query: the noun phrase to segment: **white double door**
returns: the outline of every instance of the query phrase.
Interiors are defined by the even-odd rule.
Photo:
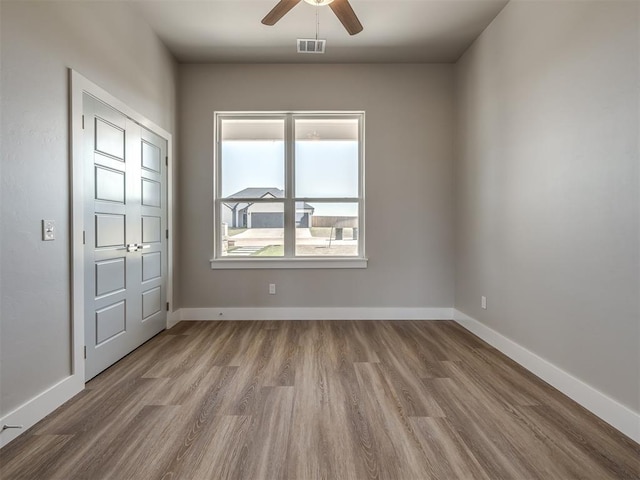
[[[166,165],[167,143],[165,139],[141,126],[118,111],[85,93],[83,99],[84,129],[85,245],[84,249],[85,327],[86,360],[85,365],[85,380],[90,379],[166,328],[167,228]]]

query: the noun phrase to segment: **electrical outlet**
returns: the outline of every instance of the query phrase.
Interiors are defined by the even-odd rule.
[[[276,293],[276,284],[269,284],[269,294],[271,295],[275,295]]]
[[[42,241],[50,241],[55,240],[55,221],[51,220],[42,220]]]
[[[487,309],[487,300],[486,296],[481,296],[481,308],[483,309]]]

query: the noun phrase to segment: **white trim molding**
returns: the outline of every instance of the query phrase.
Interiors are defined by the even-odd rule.
[[[365,206],[365,111],[291,111],[213,111],[214,132],[213,179],[214,200],[213,205],[213,258],[210,262],[211,269],[255,269],[336,268],[367,268],[367,260],[365,252],[366,239]],[[242,201],[253,208],[268,203],[278,206],[277,210],[282,213],[283,222],[282,253],[279,257],[250,256],[246,258],[225,254],[226,239],[222,228],[223,212],[232,213],[222,205],[238,202],[236,194],[228,194],[222,173],[224,140],[242,140],[248,138],[246,133],[234,132],[222,126],[227,122],[243,122],[246,127],[261,121],[275,122],[264,131],[251,133],[249,137],[263,139],[280,138],[283,144],[282,158],[284,173],[281,196],[267,198],[263,192],[252,192],[250,196],[242,195]],[[300,196],[296,189],[295,160],[297,121],[323,121],[327,120],[356,122],[346,131],[326,133],[331,136],[337,133],[339,138],[357,142],[357,194],[346,192],[344,197],[331,196],[329,190],[323,195]],[[357,208],[357,217],[353,217],[354,209],[349,214],[350,218],[356,218],[356,226],[358,230],[356,255],[339,257],[325,255],[309,256],[298,256],[296,252],[296,205],[301,202],[308,203],[319,209],[321,205],[342,204]],[[238,218],[234,218],[230,226],[238,224]],[[240,222],[250,227],[251,220]],[[351,127],[357,126],[355,136]],[[240,214],[234,210],[233,218]],[[318,136],[315,130],[312,136]]]
[[[368,258],[338,258],[334,257],[326,258],[273,258],[263,257],[259,260],[254,257],[240,258],[233,258],[226,257],[210,260],[210,265],[212,269],[322,269],[355,268],[367,268]]]
[[[180,320],[194,321],[219,320],[445,320],[453,318],[453,308],[387,308],[362,308],[358,307],[352,308],[317,308],[311,307],[289,308],[235,308],[182,308],[179,315]]]
[[[13,425],[20,426],[23,428],[10,429],[5,429],[0,437],[0,447],[7,444],[48,415],[61,405],[84,389],[84,379],[77,374],[65,378],[45,391],[34,397],[0,419],[0,425]]]
[[[579,379],[480,322],[454,308],[453,315],[454,320],[463,327],[479,337],[522,366],[569,397],[588,410],[636,442],[640,442],[640,414],[623,405]]]
[[[167,329],[170,329],[177,324],[182,320],[181,315],[181,309],[176,309],[178,310],[172,310],[168,312],[167,319]]]

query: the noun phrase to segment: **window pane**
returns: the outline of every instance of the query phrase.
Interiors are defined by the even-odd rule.
[[[235,257],[280,257],[284,255],[284,207],[282,203],[270,202],[227,202],[221,204],[222,214],[222,256]]]
[[[295,119],[295,167],[296,197],[358,197],[358,119]]]
[[[221,148],[220,152],[221,180],[221,197],[248,196],[252,192],[247,189],[284,189],[284,119],[221,119]]]
[[[358,203],[353,203],[296,202],[296,256],[358,256],[359,219],[358,214]]]

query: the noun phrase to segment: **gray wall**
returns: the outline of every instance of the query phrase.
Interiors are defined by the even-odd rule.
[[[8,2],[3,0],[1,6],[1,147],[2,161],[1,182],[2,234],[0,330],[0,415],[4,415],[53,385],[70,374],[71,344],[69,227],[70,190],[69,177],[68,78],[67,67],[72,67],[171,133],[175,130],[176,64],[149,27],[137,20],[128,6],[118,2]],[[57,239],[52,242],[41,242],[40,219],[54,219],[57,224]]]
[[[181,267],[180,276],[182,305],[188,307],[449,307],[453,306],[452,175],[453,69],[451,65],[180,65],[179,123],[181,143]],[[212,203],[213,113],[217,110],[366,110],[366,221],[368,268],[361,270],[211,270],[209,262],[212,256]],[[278,295],[268,296],[268,283],[276,283]]]
[[[511,2],[457,64],[457,160],[455,168],[456,202],[456,308],[482,322],[635,411],[640,411],[639,167],[639,73],[638,2]],[[480,295],[488,296],[488,310],[480,309]]]

